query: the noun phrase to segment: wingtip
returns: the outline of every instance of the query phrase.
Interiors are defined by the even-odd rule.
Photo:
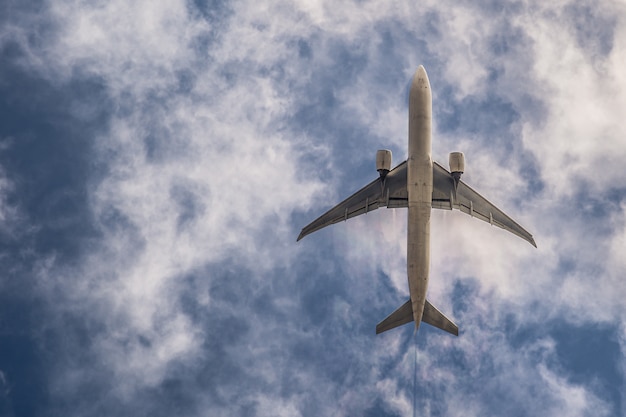
[[[297,238],[296,242],[300,241],[304,236],[304,232],[302,230],[301,232]]]
[[[536,249],[537,247],[537,245],[533,237],[530,238],[530,242]]]

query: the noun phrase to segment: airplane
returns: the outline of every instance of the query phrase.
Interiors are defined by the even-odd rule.
[[[377,334],[414,321],[416,332],[422,321],[458,337],[458,326],[432,305],[426,298],[429,279],[430,253],[430,221],[431,209],[455,209],[508,231],[537,247],[532,235],[502,211],[460,180],[466,166],[463,152],[453,152],[449,154],[450,172],[433,160],[431,156],[432,97],[430,83],[424,67],[420,65],[413,76],[409,96],[408,159],[391,170],[392,155],[390,150],[377,150],[376,165],[379,177],[337,205],[302,229],[297,241],[309,234],[328,226],[374,210],[380,207],[395,208],[408,208],[407,253],[407,271],[410,299],[376,326]]]

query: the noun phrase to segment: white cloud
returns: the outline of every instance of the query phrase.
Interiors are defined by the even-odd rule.
[[[315,178],[297,170],[305,138],[295,147],[283,121],[294,99],[277,90],[280,86],[256,71],[269,62],[231,68],[237,81],[232,85],[222,73],[232,58],[216,55],[205,61],[192,42],[209,30],[206,23],[189,14],[186,2],[110,3],[67,2],[51,5],[50,13],[61,29],[56,39],[40,52],[46,63],[37,68],[62,81],[74,76],[98,76],[106,86],[113,102],[120,108],[112,114],[109,131],[97,139],[96,147],[109,172],[91,189],[91,204],[104,239],[73,275],[83,284],[57,279],[70,301],[86,309],[95,304],[100,307],[84,313],[99,315],[108,328],[96,347],[103,359],[125,383],[120,387],[121,395],[129,395],[134,387],[158,385],[172,361],[192,361],[203,341],[202,331],[180,309],[180,278],[207,265],[228,259],[259,273],[278,266],[287,266],[294,250],[289,221],[292,209],[307,207],[313,194],[321,189]],[[191,69],[196,80],[189,95],[176,94],[178,70]],[[182,190],[186,201],[177,201],[176,190]],[[236,30],[231,39],[240,39]]]
[[[547,105],[547,120],[541,126],[524,125],[524,144],[534,152],[542,167],[542,176],[550,196],[557,198],[573,195],[579,188],[580,181],[588,184],[595,196],[612,188],[623,188],[626,184],[622,179],[616,178],[614,174],[621,169],[620,162],[626,155],[626,131],[620,120],[622,111],[626,106],[626,81],[622,73],[622,65],[625,46],[622,34],[624,25],[617,24],[613,39],[613,52],[597,64],[586,55],[586,51],[577,45],[574,35],[567,26],[554,25],[551,20],[532,20],[533,31],[528,31],[534,42],[534,61],[532,66],[535,82],[531,89],[536,91]],[[619,22],[623,21],[624,9],[617,16]]]
[[[293,119],[305,102],[318,107],[316,75],[330,76],[342,66],[333,49],[339,41],[364,57],[355,79],[346,80],[333,91],[339,109],[354,117],[343,124],[369,133],[350,158],[368,157],[382,137],[401,151],[406,145],[406,113],[402,88],[416,65],[426,60],[436,99],[457,104],[469,96],[481,101],[495,94],[519,113],[510,130],[514,141],[506,158],[478,133],[437,127],[434,149],[438,155],[461,148],[469,155],[466,181],[536,234],[539,251],[520,240],[459,213],[434,213],[431,294],[445,313],[451,314],[453,283],[479,282],[479,296],[494,306],[472,305],[463,318],[461,339],[432,338],[420,359],[421,376],[449,395],[448,413],[481,415],[491,406],[438,358],[456,348],[472,377],[488,379],[487,386],[495,391],[502,386],[520,393],[509,395],[520,404],[542,389],[548,390],[530,411],[584,415],[605,406],[586,387],[576,386],[548,365],[556,355],[549,339],[528,343],[518,351],[498,334],[507,314],[495,306],[520,307],[510,314],[540,323],[546,317],[575,321],[616,321],[623,317],[624,205],[591,224],[571,207],[580,195],[604,201],[610,191],[625,189],[620,173],[626,145],[620,118],[625,106],[622,27],[618,23],[610,56],[590,62],[568,23],[555,22],[551,15],[561,7],[534,5],[485,20],[481,7],[434,3],[418,8],[384,7],[376,2],[335,4],[328,2],[282,3],[237,2],[230,5],[232,16],[212,23],[189,11],[189,2],[51,2],[48,11],[58,31],[37,49],[17,29],[10,32],[28,49],[28,64],[61,86],[73,77],[96,77],[104,83],[113,104],[108,131],[93,141],[107,174],[90,185],[90,202],[102,239],[76,267],[44,265],[59,274],[51,291],[62,291],[74,310],[96,317],[105,324],[94,351],[121,382],[116,394],[127,399],[138,389],[159,386],[173,365],[189,366],[205,359],[211,321],[196,321],[183,310],[184,276],[205,273],[194,300],[207,309],[214,305],[209,289],[229,262],[250,274],[240,291],[250,297],[264,290],[276,296],[269,302],[285,323],[265,322],[253,305],[218,305],[226,312],[247,322],[246,341],[236,340],[228,347],[245,363],[243,374],[257,384],[270,385],[266,396],[246,391],[243,396],[260,415],[303,415],[309,401],[333,399],[342,407],[337,415],[352,415],[352,407],[369,407],[366,396],[378,394],[392,410],[407,413],[411,406],[400,378],[410,378],[403,359],[389,375],[380,370],[405,349],[398,336],[387,336],[373,348],[365,346],[369,339],[343,340],[346,355],[366,362],[363,352],[378,355],[371,369],[354,371],[351,381],[364,395],[331,379],[311,358],[298,358],[282,343],[291,338],[304,345],[315,342],[322,329],[299,329],[294,291],[316,277],[290,276],[305,259],[322,257],[325,243],[335,250],[348,294],[328,303],[337,322],[350,321],[373,305],[348,305],[346,300],[376,300],[377,271],[385,273],[396,291],[406,296],[405,211],[380,210],[326,232],[319,246],[294,245],[291,214],[335,203],[337,180],[348,177],[347,167],[335,167],[340,173],[322,183],[323,169],[302,163],[317,158],[326,161],[332,150],[343,151],[342,138],[322,138],[302,130]],[[528,154],[536,164],[544,189],[531,191],[522,172]],[[398,52],[392,65],[380,57],[385,46],[379,28],[384,23]],[[594,278],[583,272],[563,273],[560,262],[573,252],[576,265],[603,272]],[[316,389],[285,398],[279,384],[294,373],[294,389]],[[494,53],[493,41],[510,23],[518,37],[501,40],[504,53]],[[313,58],[300,59],[297,41],[307,41]],[[594,225],[605,220],[616,226],[614,232],[593,232]],[[396,65],[395,80],[379,82]],[[540,118],[529,97],[547,110]],[[426,397],[420,403],[428,409],[438,406]],[[494,67],[502,71],[495,81],[489,78]],[[305,362],[292,372],[290,359]],[[319,269],[331,274],[334,266],[322,265]],[[430,33],[433,20],[441,33]],[[234,399],[234,393],[219,393],[223,398]],[[518,208],[519,195],[529,196]],[[488,329],[479,325],[490,318]]]

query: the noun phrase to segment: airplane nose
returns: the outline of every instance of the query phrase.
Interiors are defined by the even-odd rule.
[[[425,69],[421,64],[417,69],[414,75],[411,87],[411,92],[414,93],[422,92],[426,90],[430,89],[430,86],[427,74]]]
[[[425,69],[421,64],[417,69],[414,76],[414,83],[419,85],[420,87],[425,88],[429,86],[428,77]]]

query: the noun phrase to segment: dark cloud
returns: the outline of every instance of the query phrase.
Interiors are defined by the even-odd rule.
[[[619,329],[601,324],[588,324],[581,326],[573,326],[566,323],[551,323],[552,335],[556,342],[556,352],[558,359],[558,366],[562,367],[564,372],[573,383],[590,386],[597,395],[613,405],[612,413],[618,414],[622,408],[620,387],[624,384],[623,375],[614,366],[622,355],[618,341]]]
[[[20,44],[10,42],[2,46],[0,76],[0,138],[8,138],[0,155],[0,164],[12,184],[6,203],[18,209],[19,216],[11,219],[13,231],[2,237],[3,273],[1,280],[0,311],[2,340],[0,344],[0,369],[4,376],[6,390],[3,395],[2,415],[44,415],[55,395],[50,385],[57,363],[65,363],[66,344],[62,340],[74,340],[76,348],[89,348],[87,341],[93,334],[92,329],[80,328],[77,315],[67,314],[60,324],[54,321],[55,314],[50,311],[56,301],[62,301],[63,296],[56,300],[47,299],[40,291],[47,283],[39,271],[48,263],[75,264],[98,236],[89,205],[89,188],[94,186],[101,174],[101,167],[93,158],[91,138],[106,129],[108,97],[100,81],[96,79],[76,79],[67,84],[52,83],[36,72],[26,72],[22,66],[25,52]],[[70,286],[72,277],[62,277]]]
[[[74,257],[81,248],[83,240],[94,236],[95,232],[88,204],[88,188],[96,184],[101,173],[101,166],[93,161],[92,142],[90,138],[106,130],[108,100],[105,89],[98,80],[78,79],[66,85],[56,86],[35,74],[22,72],[12,59],[8,59],[2,67],[0,79],[11,79],[11,85],[0,84],[0,137],[10,138],[7,147],[0,155],[0,162],[16,188],[9,196],[9,203],[19,207],[23,219],[22,232],[30,235],[32,250],[44,255],[53,253],[59,256]]]
[[[571,2],[564,9],[564,14],[567,20],[571,24],[578,43],[593,60],[606,58],[612,50],[614,45],[615,30],[618,23],[617,17],[611,9],[606,5],[584,0]]]

